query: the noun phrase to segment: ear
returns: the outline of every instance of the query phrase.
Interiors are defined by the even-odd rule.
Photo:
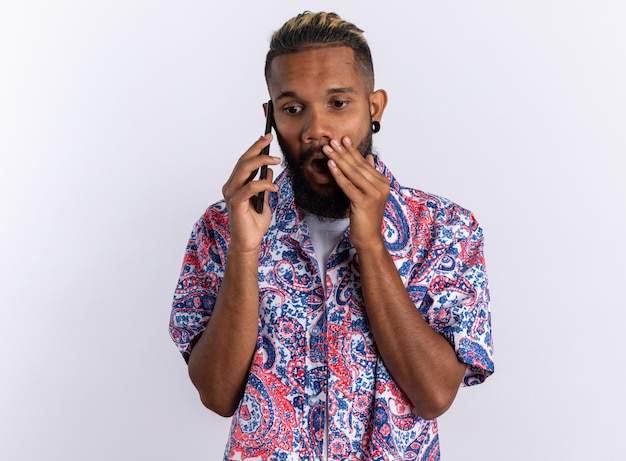
[[[264,115],[264,117],[267,117],[267,113],[268,103],[266,102],[262,104]]]
[[[382,89],[371,92],[369,97],[370,105],[370,113],[372,120],[381,122],[382,118],[385,108],[387,104],[388,98],[386,91]]]

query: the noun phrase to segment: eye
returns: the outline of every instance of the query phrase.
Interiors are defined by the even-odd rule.
[[[335,100],[331,102],[331,104],[334,108],[341,109],[342,109],[348,106],[350,102],[346,100]]]
[[[294,115],[300,113],[303,109],[303,107],[299,105],[290,105],[292,106],[287,106],[283,108],[283,111],[288,114],[290,115]]]

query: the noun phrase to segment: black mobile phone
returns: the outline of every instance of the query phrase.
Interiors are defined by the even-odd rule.
[[[270,133],[273,123],[273,104],[271,98],[267,104],[266,116],[265,133],[266,134]],[[262,191],[257,194],[256,201],[256,211],[260,214],[263,210],[264,198],[264,191]],[[267,178],[267,166],[263,165],[260,170],[260,174],[259,179],[263,180]],[[270,145],[264,147],[260,153],[260,155],[269,155]]]

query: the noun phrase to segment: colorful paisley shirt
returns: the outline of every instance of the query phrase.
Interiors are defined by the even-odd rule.
[[[326,263],[326,278],[322,281],[303,213],[296,208],[288,171],[283,171],[276,180],[280,190],[268,199],[274,216],[262,243],[259,259],[259,327],[255,353],[243,397],[234,416],[223,460],[321,460],[326,417],[328,421],[328,460],[439,460],[437,420],[425,420],[415,414],[412,403],[395,382],[379,354],[369,326],[363,302],[358,256],[350,242],[349,228]],[[401,186],[378,158],[377,169],[392,181],[381,230],[384,240],[413,303],[430,325],[453,345],[459,359],[468,365],[462,386],[478,384],[493,372],[489,294],[484,262],[482,230],[470,212],[443,198]],[[223,200],[209,207],[193,228],[175,293],[169,332],[186,360],[192,343],[208,324],[224,274],[229,235],[228,214]]]

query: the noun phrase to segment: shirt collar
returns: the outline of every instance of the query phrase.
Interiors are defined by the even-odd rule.
[[[270,195],[270,205],[274,212],[275,225],[282,231],[287,234],[293,239],[300,242],[303,247],[310,244],[310,240],[306,243],[309,237],[304,220],[304,215],[303,211],[297,208],[295,202],[292,184],[292,176],[287,168],[278,175],[275,182],[278,186],[278,193]],[[375,155],[375,168],[390,180],[390,196],[387,207],[389,209],[389,200],[393,200],[395,206],[400,205],[403,209],[405,204],[401,194],[401,186],[388,168],[379,157]],[[384,227],[402,225],[396,220],[401,220],[405,217],[401,214],[385,212],[385,218]],[[352,248],[349,238],[344,238],[340,243],[338,249],[339,251]],[[383,237],[388,241],[388,233],[384,232]]]

